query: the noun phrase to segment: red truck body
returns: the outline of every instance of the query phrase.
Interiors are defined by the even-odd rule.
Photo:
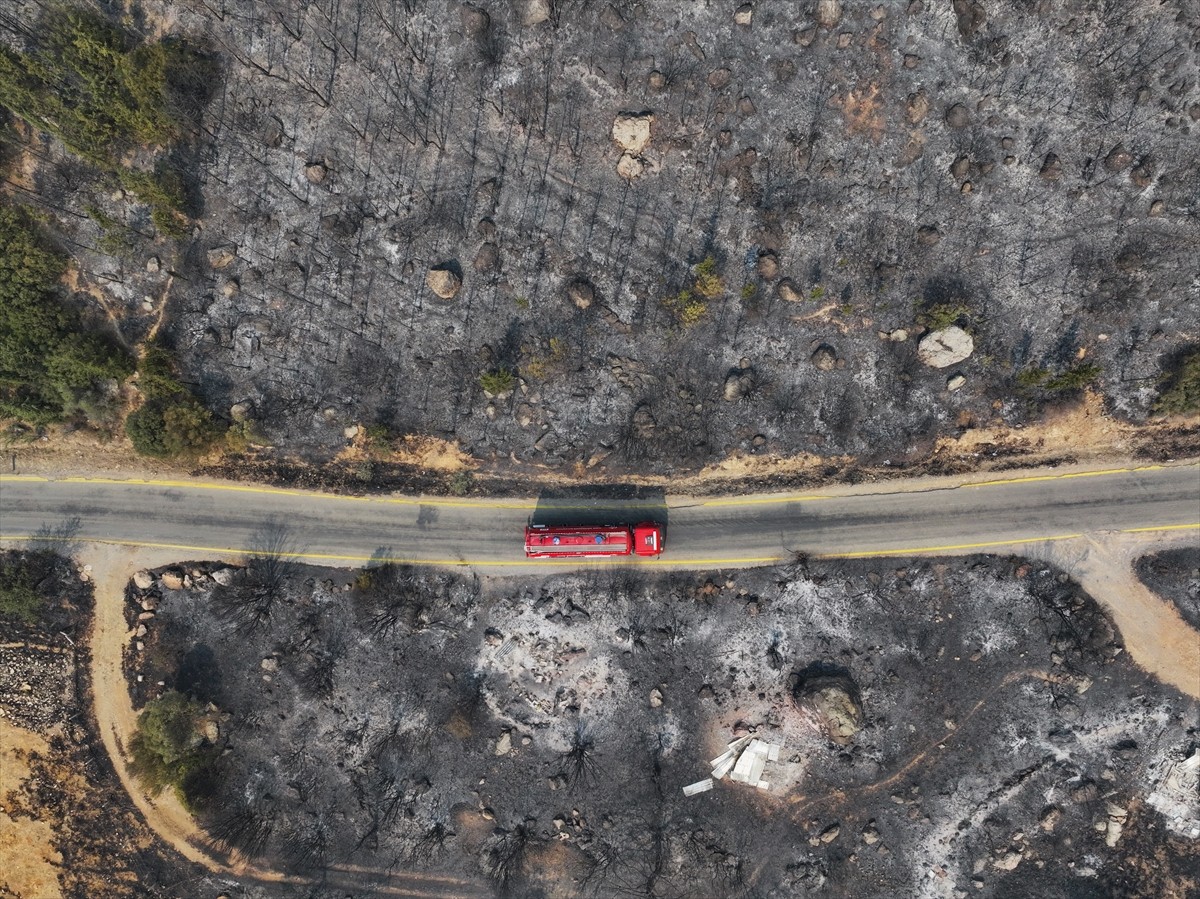
[[[645,556],[658,556],[664,549],[663,527],[653,522],[646,522],[631,526],[618,525],[596,527],[528,525],[525,532],[525,554],[531,558],[587,558],[634,555]]]

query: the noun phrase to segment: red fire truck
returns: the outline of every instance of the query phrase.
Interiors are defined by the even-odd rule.
[[[525,529],[525,552],[527,557],[540,559],[559,558],[623,556],[634,554],[641,556],[656,556],[662,553],[664,546],[664,531],[662,526],[652,521],[631,526],[620,525],[595,527],[530,525]]]

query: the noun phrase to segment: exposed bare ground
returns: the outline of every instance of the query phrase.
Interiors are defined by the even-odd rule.
[[[1137,578],[1133,566],[1138,557],[1178,546],[1194,545],[1197,539],[1196,530],[1148,534],[1112,534],[1090,535],[1080,539],[1043,544],[1029,554],[1056,564],[1071,574],[1074,579],[1111,614],[1133,659],[1145,670],[1193,698],[1200,698],[1200,633],[1185,623],[1176,606],[1158,597]]]
[[[56,869],[62,862],[61,856],[53,847],[54,834],[49,822],[22,817],[10,817],[6,805],[0,805],[0,894],[54,899],[61,896]],[[37,733],[15,726],[0,716],[0,797],[5,797],[30,775],[25,755],[30,752],[47,753],[48,742]]]

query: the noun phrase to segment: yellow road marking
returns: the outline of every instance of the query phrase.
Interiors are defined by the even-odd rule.
[[[1036,482],[1069,479],[1093,477],[1137,472],[1162,470],[1165,466],[1156,465],[1108,469],[1103,470],[1032,476],[976,482],[964,482],[961,486],[971,488]]]
[[[959,550],[991,548],[1079,538],[1084,537],[1082,533],[1067,534],[1006,540],[898,549],[824,554],[822,558],[861,558],[904,555],[918,555]]]
[[[705,501],[699,505],[706,507],[770,504],[816,501],[835,499],[840,497],[830,495],[787,495],[789,496],[750,498],[735,498]]]
[[[90,484],[105,486],[124,486],[198,490],[310,498],[328,500],[410,506],[430,506],[487,509],[518,510],[597,510],[597,505],[579,505],[577,500],[564,505],[553,499],[535,500],[458,500],[429,497],[358,496],[293,489],[196,481],[92,478],[78,476],[51,478],[40,476],[0,475],[0,482]],[[619,504],[621,509],[667,509],[665,502],[625,502],[618,500],[601,500],[602,504]]]
[[[835,553],[813,553],[814,558],[845,559],[933,554],[960,550],[983,549],[1083,538],[1085,533],[1064,534],[970,543]],[[474,567],[517,567],[542,568],[551,560],[499,560],[427,559],[306,552],[284,552],[276,554],[284,558],[348,562],[365,562]],[[0,534],[0,542],[49,541],[71,543],[91,543],[209,553],[227,556],[252,556],[257,550],[83,537],[65,537]],[[574,558],[567,560],[573,565],[611,564],[626,561],[641,564],[699,568],[735,565],[768,565],[785,561],[792,556],[675,559],[667,558],[614,557],[594,559]],[[1200,530],[1199,523],[1192,523],[1123,529],[1118,533],[1139,533],[1184,530]]]
[[[1144,527],[1124,529],[1120,533],[1136,533],[1162,531],[1168,531],[1192,529],[1200,529],[1200,523],[1192,523],[1190,524],[1184,524]]]
[[[196,481],[131,479],[89,478],[76,476],[53,479],[40,476],[24,476],[0,475],[0,485],[6,482],[88,484],[108,486],[127,486],[198,490],[297,497],[354,502],[367,502],[411,506],[438,506],[495,509],[535,509],[538,505],[535,501],[451,500],[437,498],[373,497],[323,493],[314,491]]]

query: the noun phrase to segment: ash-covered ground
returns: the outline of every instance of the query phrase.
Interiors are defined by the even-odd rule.
[[[470,578],[454,573],[384,566],[353,573],[295,568],[261,557],[247,570],[188,564],[146,577],[130,593],[130,616],[151,605],[143,649],[129,658],[147,693],[175,687],[220,708],[221,785],[207,814],[208,830],[224,848],[240,846],[293,873],[420,868],[472,877],[502,896],[1182,896],[1195,892],[1194,845],[1146,802],[1165,768],[1191,755],[1199,741],[1196,703],[1146,677],[1129,662],[1109,621],[1065,574],[1021,559],[971,558],[940,561],[818,562],[735,572],[656,574],[633,568],[606,568],[547,578]],[[720,780],[711,792],[685,798],[681,787],[703,778],[728,741],[747,731],[784,748],[763,774],[769,791]]]
[[[197,390],[218,413],[251,420],[278,448],[324,459],[345,446],[344,430],[357,424],[457,439],[475,456],[559,464],[605,458],[663,469],[713,460],[734,451],[848,453],[895,459],[924,453],[932,439],[973,423],[1026,422],[1042,406],[1093,382],[1117,413],[1141,419],[1174,355],[1199,339],[1196,237],[1199,23],[1192,0],[895,3],[633,0],[357,0],[335,3],[184,0],[133,4],[130,22],[148,34],[186,34],[218,54],[223,73],[196,154],[181,165],[192,177],[197,228],[177,249],[137,237],[146,216],[51,146],[38,146],[36,192],[64,229],[83,272],[130,338],[162,325]],[[953,323],[973,335],[973,353],[936,369],[917,359],[921,333]],[[88,207],[136,227],[124,252],[100,252],[102,227],[79,211]],[[485,396],[479,376],[508,370],[518,377],[514,391]],[[697,280],[695,266],[710,255],[720,283]],[[37,4],[17,3],[17,18],[34,20]]]
[[[1188,547],[1163,552],[1143,557],[1136,562],[1136,570],[1139,578],[1154,591],[1174,604],[1187,624],[1200,630],[1200,548]]]

